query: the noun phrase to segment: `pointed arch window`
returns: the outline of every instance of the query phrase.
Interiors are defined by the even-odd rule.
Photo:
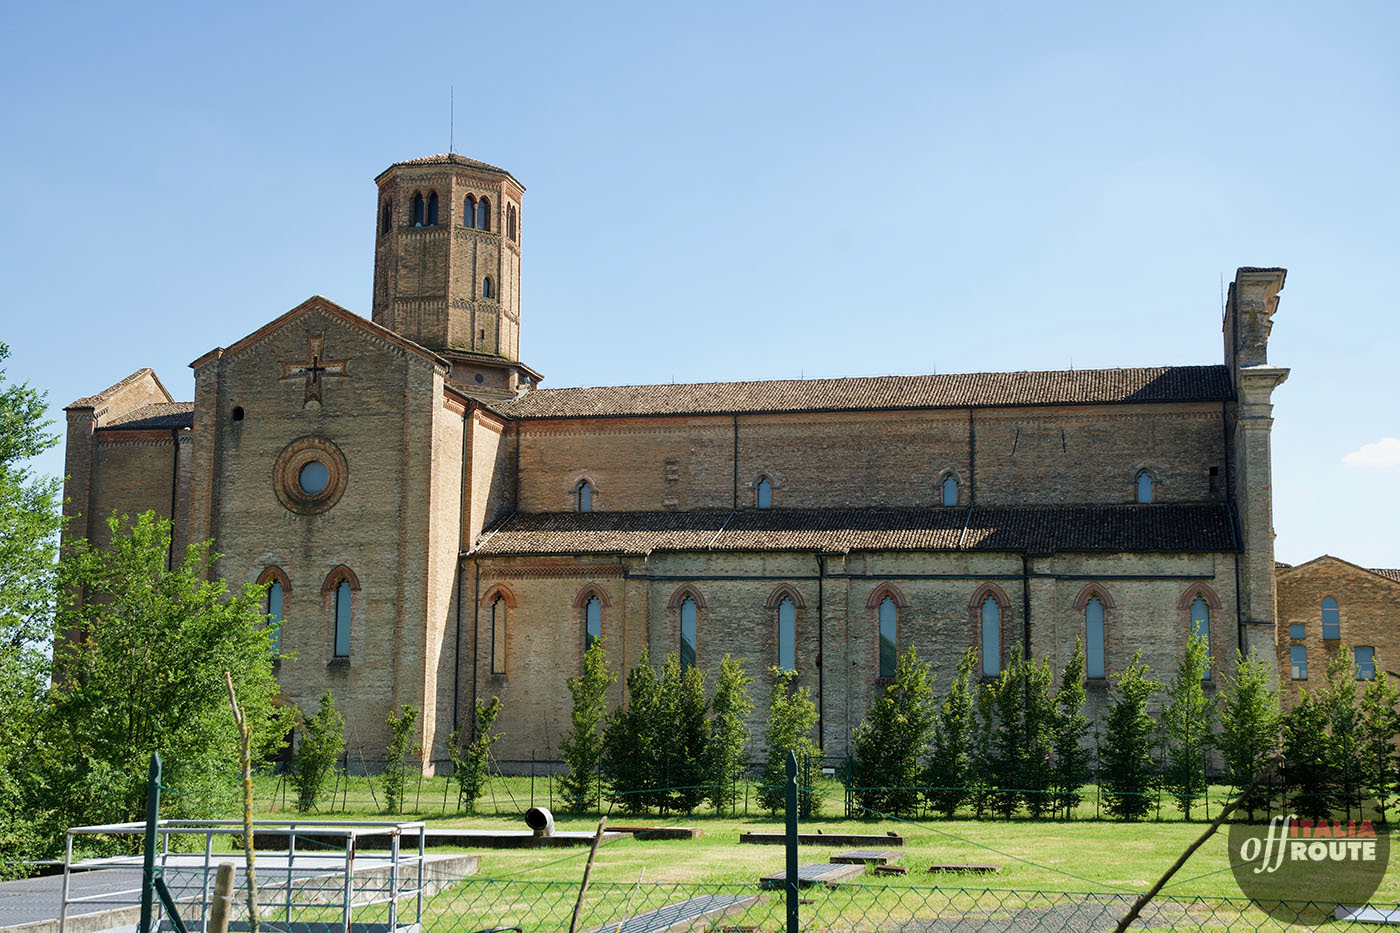
[[[267,598],[268,632],[272,655],[277,658],[281,652],[281,632],[283,620],[285,592],[281,581],[274,579],[269,586],[267,592]]]
[[[476,216],[477,220],[476,224],[477,228],[486,231],[490,231],[491,227],[490,210],[490,203],[488,198],[482,197],[478,202]]]
[[[412,199],[412,224],[415,228],[424,226],[425,216],[425,206],[423,197],[420,192],[415,192]]]
[[[492,641],[491,646],[491,674],[506,674],[507,640],[507,621],[508,605],[503,597],[498,596],[491,604],[490,608]]]
[[[683,671],[696,666],[697,644],[698,604],[694,598],[688,596],[681,602],[680,613],[680,664]]]
[[[1001,641],[1000,637],[1001,621],[1001,607],[995,598],[989,594],[983,600],[981,606],[981,627],[982,673],[984,677],[997,677],[1000,672]]]
[[[887,596],[879,603],[879,677],[884,678],[894,678],[897,661],[897,606],[893,597]]]
[[[436,226],[438,222],[439,206],[439,199],[436,192],[431,192],[427,200],[426,217],[425,226]]]
[[[491,279],[489,276],[483,278],[482,287],[482,298],[490,298],[494,297],[493,290],[493,284]]]
[[[464,227],[473,228],[476,226],[477,199],[471,195],[467,195],[464,200],[463,221]]]
[[[1154,486],[1152,476],[1145,470],[1138,472],[1136,479],[1136,501],[1141,504],[1148,504],[1153,502],[1154,494]]]
[[[594,491],[588,480],[584,479],[579,481],[575,488],[575,510],[578,512],[591,512],[592,508],[593,493]]]
[[[348,580],[343,579],[337,584],[335,598],[334,653],[335,658],[348,658],[350,654],[350,636],[352,601],[352,589]]]
[[[762,476],[759,480],[756,486],[756,506],[760,509],[767,509],[771,508],[772,496],[772,484],[768,478]]]
[[[1321,610],[1322,634],[1323,640],[1340,640],[1340,616],[1338,600],[1329,596],[1322,599]]]
[[[943,479],[941,486],[942,498],[942,504],[945,506],[956,506],[958,503],[958,481],[951,473]]]
[[[1191,634],[1205,639],[1207,647],[1206,666],[1203,676],[1203,680],[1211,680],[1211,662],[1209,652],[1210,608],[1204,596],[1196,595],[1190,606]]]
[[[1105,678],[1105,612],[1103,602],[1096,596],[1091,596],[1085,604],[1084,611],[1086,635],[1085,639],[1086,649],[1086,678],[1100,680]]]
[[[795,670],[795,643],[796,605],[791,597],[784,597],[778,605],[778,641],[779,667],[784,670]]]
[[[602,603],[596,595],[589,597],[584,609],[584,624],[585,630],[584,647],[586,651],[602,638],[601,624],[602,620]]]
[[[518,240],[517,229],[517,215],[515,206],[513,204],[508,206],[507,217],[508,236],[513,241]]]
[[[389,232],[392,221],[392,200],[386,200],[383,205],[381,211],[381,215],[380,230],[381,234]]]

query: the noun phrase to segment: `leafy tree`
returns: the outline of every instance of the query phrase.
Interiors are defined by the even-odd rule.
[[[610,799],[625,811],[640,812],[662,804],[664,795],[657,793],[658,753],[655,728],[660,700],[660,683],[650,662],[648,653],[644,648],[639,663],[626,675],[627,703],[608,716],[603,737],[602,772],[608,783]]]
[[[1302,816],[1314,819],[1330,818],[1336,797],[1336,786],[1331,737],[1328,733],[1329,717],[1326,698],[1313,695],[1305,689],[1300,691],[1299,701],[1283,718],[1283,750],[1287,791],[1291,794],[1290,805]]]
[[[937,714],[929,665],[919,659],[913,645],[897,659],[894,678],[854,733],[855,759],[854,763],[855,801],[870,811],[901,814],[912,812],[918,804],[921,772],[934,730]]]
[[[990,802],[994,811],[1008,818],[1018,810],[1021,800],[1020,789],[1025,786],[1025,774],[1028,751],[1028,737],[1026,731],[1026,695],[1021,671],[1022,661],[1020,645],[1012,647],[1010,662],[989,686],[993,724],[990,731],[989,757],[987,762],[989,785],[996,790]]]
[[[1077,639],[1074,653],[1063,672],[1055,700],[1052,746],[1053,764],[1051,778],[1055,804],[1068,819],[1082,800],[1081,788],[1090,778],[1091,752],[1084,742],[1089,730],[1089,722],[1083,711],[1086,700],[1084,684],[1086,661],[1082,641]]]
[[[996,717],[996,704],[997,692],[994,684],[982,684],[975,695],[976,721],[973,738],[971,775],[973,779],[970,783],[972,803],[976,817],[980,820],[996,797],[996,763],[993,746]]]
[[[1351,649],[1344,644],[1339,647],[1338,655],[1328,662],[1326,673],[1326,688],[1319,696],[1327,713],[1331,735],[1330,747],[1336,795],[1335,806],[1347,811],[1360,810],[1362,799],[1361,772],[1358,761],[1358,728],[1360,721],[1357,669]]]
[[[768,725],[765,733],[766,756],[760,780],[762,785],[757,795],[759,803],[772,814],[784,810],[786,805],[786,760],[790,751],[796,755],[799,765],[799,817],[808,818],[819,810],[822,796],[816,778],[820,771],[812,763],[820,753],[811,738],[811,731],[817,720],[818,715],[808,687],[796,687],[797,672],[774,667],[770,669],[773,678]]]
[[[604,639],[597,639],[584,654],[582,675],[571,679],[568,684],[572,699],[571,731],[561,742],[561,750],[569,770],[559,781],[566,806],[574,813],[596,808],[599,802],[599,774],[603,757],[603,737],[600,730],[605,717],[608,690],[617,678],[608,670]]]
[[[386,800],[386,810],[393,815],[402,811],[407,766],[406,757],[422,748],[412,741],[420,714],[418,709],[410,705],[402,705],[397,716],[391,712],[386,717],[392,735],[387,750],[385,765],[381,780]]]
[[[144,813],[147,766],[152,751],[162,754],[165,784],[177,790],[163,801],[164,817],[209,817],[232,809],[238,790],[239,735],[230,710],[224,672],[230,673],[251,734],[256,761],[284,743],[291,713],[272,704],[278,692],[262,606],[263,587],[246,585],[234,593],[211,572],[212,555],[207,544],[192,545],[174,569],[166,569],[170,553],[170,523],[148,512],[133,521],[116,515],[108,520],[112,543],[99,551],[80,542],[60,563],[58,631],[65,634],[54,648],[63,665],[63,688],[53,691],[48,736],[49,802],[61,821],[68,824],[133,821]]]
[[[924,775],[925,795],[929,805],[941,811],[950,819],[970,795],[969,787],[976,781],[976,756],[974,741],[977,720],[971,682],[978,663],[978,652],[975,646],[967,649],[958,664],[956,678],[939,708],[932,739],[933,751]]]
[[[710,733],[706,756],[707,781],[711,784],[710,799],[717,813],[734,806],[738,791],[732,779],[748,765],[746,751],[749,739],[747,719],[755,706],[747,690],[753,679],[746,676],[740,662],[726,654],[722,661],[711,701]]]
[[[1028,658],[1022,662],[1020,675],[1026,695],[1024,733],[1027,741],[1026,756],[1022,775],[1027,809],[1033,817],[1039,818],[1052,804],[1051,787],[1053,780],[1052,756],[1056,721],[1056,708],[1050,690],[1053,680],[1047,657],[1038,662]]]
[[[1400,712],[1396,709],[1400,701],[1400,693],[1384,672],[1378,672],[1375,679],[1366,683],[1362,693],[1357,741],[1361,783],[1377,801],[1381,820],[1386,821],[1390,800],[1395,792],[1400,773],[1397,769],[1397,751],[1393,740],[1400,731]]]
[[[332,693],[328,690],[322,698],[317,713],[304,721],[300,740],[295,749],[289,779],[297,794],[297,809],[305,813],[315,808],[324,786],[345,746],[343,717],[336,710]]]
[[[1234,675],[1226,679],[1219,697],[1221,727],[1216,740],[1222,755],[1229,780],[1237,796],[1267,769],[1278,752],[1281,717],[1278,691],[1273,685],[1274,665],[1251,651],[1247,657],[1237,652]],[[1251,821],[1261,802],[1267,803],[1267,798],[1257,791],[1244,805]]]
[[[1176,674],[1166,686],[1166,703],[1163,709],[1161,726],[1166,745],[1165,787],[1178,803],[1186,819],[1190,820],[1194,799],[1207,789],[1206,758],[1213,744],[1212,731],[1215,714],[1214,704],[1206,697],[1202,682],[1209,669],[1208,645],[1205,638],[1194,634],[1188,637],[1186,650],[1178,663]]]
[[[1100,779],[1104,789],[1105,806],[1109,813],[1121,819],[1134,820],[1142,818],[1150,809],[1149,793],[1157,787],[1158,769],[1151,755],[1155,725],[1147,709],[1149,701],[1160,685],[1148,677],[1148,669],[1138,653],[1134,654],[1126,670],[1114,678],[1112,695],[1100,757]]]
[[[664,662],[651,722],[647,724],[656,752],[656,772],[653,776],[654,787],[667,789],[658,793],[657,798],[663,808],[689,815],[709,793],[707,759],[710,736],[709,704],[705,694],[705,674],[695,665],[682,670],[678,653],[673,651],[668,653]]]
[[[454,767],[452,778],[459,788],[459,808],[464,807],[467,813],[474,813],[489,774],[490,749],[503,735],[492,730],[504,704],[498,695],[487,700],[479,698],[476,702],[471,741],[467,741],[464,727],[452,732],[448,742],[449,755]]]
[[[56,538],[61,522],[59,513],[60,487],[58,479],[37,477],[23,462],[53,446],[59,438],[48,431],[45,395],[26,384],[7,384],[0,366],[0,699],[0,833],[0,855],[18,860],[40,855],[41,833],[35,819],[42,787],[31,769],[19,763],[36,756],[45,693],[50,675],[49,656],[45,648],[50,644]],[[0,342],[0,364],[9,356],[9,348]]]

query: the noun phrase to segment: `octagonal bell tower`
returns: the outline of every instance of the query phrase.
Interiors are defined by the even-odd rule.
[[[377,177],[376,241],[372,320],[445,357],[452,365],[451,382],[469,394],[487,397],[511,397],[538,384],[541,376],[519,361],[522,185],[506,170],[452,153],[394,163]]]

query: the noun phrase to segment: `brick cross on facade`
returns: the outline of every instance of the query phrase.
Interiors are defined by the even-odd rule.
[[[322,377],[348,377],[348,360],[324,360],[324,334],[313,334],[308,336],[307,362],[283,362],[281,380],[305,376],[305,401],[321,401]]]

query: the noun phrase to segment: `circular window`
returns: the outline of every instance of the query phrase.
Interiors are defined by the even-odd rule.
[[[322,492],[329,484],[330,476],[329,471],[325,464],[317,459],[305,464],[300,470],[298,476],[298,484],[302,492],[309,496],[315,496]]]
[[[273,485],[278,498],[287,509],[300,515],[315,515],[326,511],[335,505],[345,490],[347,479],[347,467],[344,455],[336,445],[327,439],[315,437],[303,437],[286,446],[278,456],[274,469]]]

